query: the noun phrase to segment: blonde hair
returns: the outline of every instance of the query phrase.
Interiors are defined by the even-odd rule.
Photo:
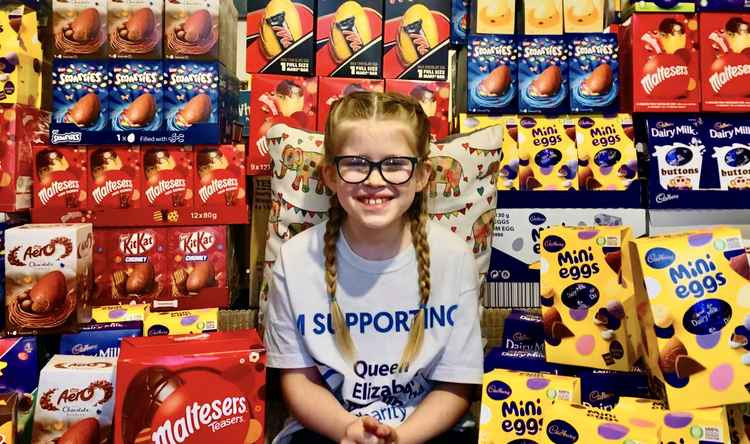
[[[418,103],[410,98],[399,94],[370,92],[354,92],[335,102],[332,107],[326,124],[324,141],[325,161],[328,165],[333,165],[335,157],[339,151],[345,138],[341,134],[343,122],[361,120],[390,120],[404,122],[407,127],[412,129],[411,146],[420,161],[427,159],[429,153],[430,131],[428,118]],[[430,275],[430,253],[427,237],[427,202],[423,192],[418,192],[406,214],[409,218],[413,245],[416,252],[420,301],[419,310],[412,322],[407,344],[403,350],[399,368],[404,372],[416,358],[421,348],[424,338],[426,304],[429,299],[431,290]],[[356,352],[347,323],[336,297],[337,275],[336,244],[346,215],[335,194],[332,198],[324,238],[325,280],[329,296],[335,343],[346,359],[352,362]]]

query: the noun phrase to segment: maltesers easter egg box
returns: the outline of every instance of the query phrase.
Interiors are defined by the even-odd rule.
[[[750,111],[750,13],[717,13],[700,13],[701,78],[703,96],[702,107],[703,111],[738,112]]]
[[[630,229],[619,227],[569,227],[559,226],[546,229],[542,232],[540,289],[545,338],[546,358],[549,362],[620,371],[629,371],[640,355],[636,341],[631,335],[638,332],[633,321],[636,313],[632,289],[625,286],[622,248],[630,237]]]
[[[715,228],[710,230],[639,239],[630,244],[635,259],[636,295],[648,366],[655,380],[660,383],[670,405],[686,409],[709,407],[750,401],[750,289],[750,269],[739,230],[730,228]]]
[[[123,339],[117,367],[116,388],[115,444],[133,444],[137,442],[198,444],[209,442],[257,444],[264,442],[265,394],[265,351],[255,329],[228,333],[213,333],[183,336],[166,336]]]
[[[496,369],[484,375],[480,421],[479,443],[495,443],[538,444],[543,442],[543,433],[548,411],[554,403],[563,403],[580,402],[580,384],[578,378],[539,373],[530,373]]]
[[[698,22],[696,14],[644,13],[635,13],[632,18],[631,38],[632,56],[633,112],[699,112],[701,98],[700,77],[699,73],[700,65],[698,50]]]

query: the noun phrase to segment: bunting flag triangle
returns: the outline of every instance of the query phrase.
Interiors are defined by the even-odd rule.
[[[465,215],[466,213],[466,208],[465,208],[461,210],[459,210],[460,214]]]

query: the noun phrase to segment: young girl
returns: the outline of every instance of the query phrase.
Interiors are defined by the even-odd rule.
[[[323,178],[333,193],[328,221],[303,232],[284,244],[274,266],[265,332],[269,367],[281,368],[281,391],[294,418],[274,441],[278,443],[376,443],[471,442],[472,438],[451,430],[467,411],[474,385],[482,382],[482,350],[478,317],[477,270],[473,255],[463,241],[442,226],[428,222],[425,191],[431,172],[428,156],[430,135],[428,119],[418,103],[405,96],[357,91],[333,104],[325,130]]]

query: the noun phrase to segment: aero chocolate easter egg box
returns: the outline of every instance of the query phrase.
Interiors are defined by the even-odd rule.
[[[519,47],[518,82],[519,88],[518,95],[519,113],[535,113],[558,114],[568,112],[568,68],[569,62],[568,48],[562,36],[526,36],[521,38]]]
[[[633,137],[634,133],[632,118],[625,113],[611,117],[597,116],[582,116],[576,120],[576,133],[579,164],[578,175],[581,189],[590,190],[626,190],[634,180],[637,180],[638,167]]]
[[[739,229],[715,228],[711,230],[690,232],[676,235],[645,238],[634,241],[631,248],[637,258],[635,272],[637,279],[636,292],[642,329],[646,341],[647,363],[656,381],[660,382],[669,404],[687,409],[746,402],[750,400],[750,292],[750,272]]]
[[[468,90],[467,94],[468,100],[467,108],[470,113],[477,113],[506,114],[514,111],[517,105],[516,97],[518,93],[516,40],[514,36],[501,36],[479,35],[469,37],[468,48]]]
[[[546,228],[542,233],[540,289],[546,344],[546,358],[549,362],[629,372],[638,357],[638,353],[628,331],[635,314],[633,291],[624,286],[621,275],[622,247],[630,235],[630,229],[619,227],[559,227]]]
[[[577,176],[578,162],[575,141],[575,128],[572,121],[566,121],[559,119],[526,116],[520,119],[518,130],[518,145],[520,189],[541,191],[578,189],[578,180]]]
[[[701,13],[700,18],[701,75],[703,98],[702,111],[717,111],[740,112],[750,111],[750,13]]]
[[[538,373],[526,373],[497,369],[485,374],[483,384],[479,439],[479,443],[510,443],[539,444],[543,442],[542,437],[548,411],[554,403],[580,402],[580,387],[578,378]]]
[[[724,190],[750,190],[750,126],[744,117],[709,116],[704,120],[704,141],[712,151],[711,155],[715,160],[716,170],[718,174],[720,188]]]
[[[633,112],[698,112],[701,99],[698,46],[697,17],[693,14],[673,14],[656,13],[652,14],[635,14],[632,18],[632,60]]]
[[[596,34],[582,34],[569,37],[568,41],[570,57],[569,70],[569,82],[570,112],[592,112],[613,113],[619,110],[620,83],[619,76],[619,59],[617,35],[613,33],[598,33]]]

